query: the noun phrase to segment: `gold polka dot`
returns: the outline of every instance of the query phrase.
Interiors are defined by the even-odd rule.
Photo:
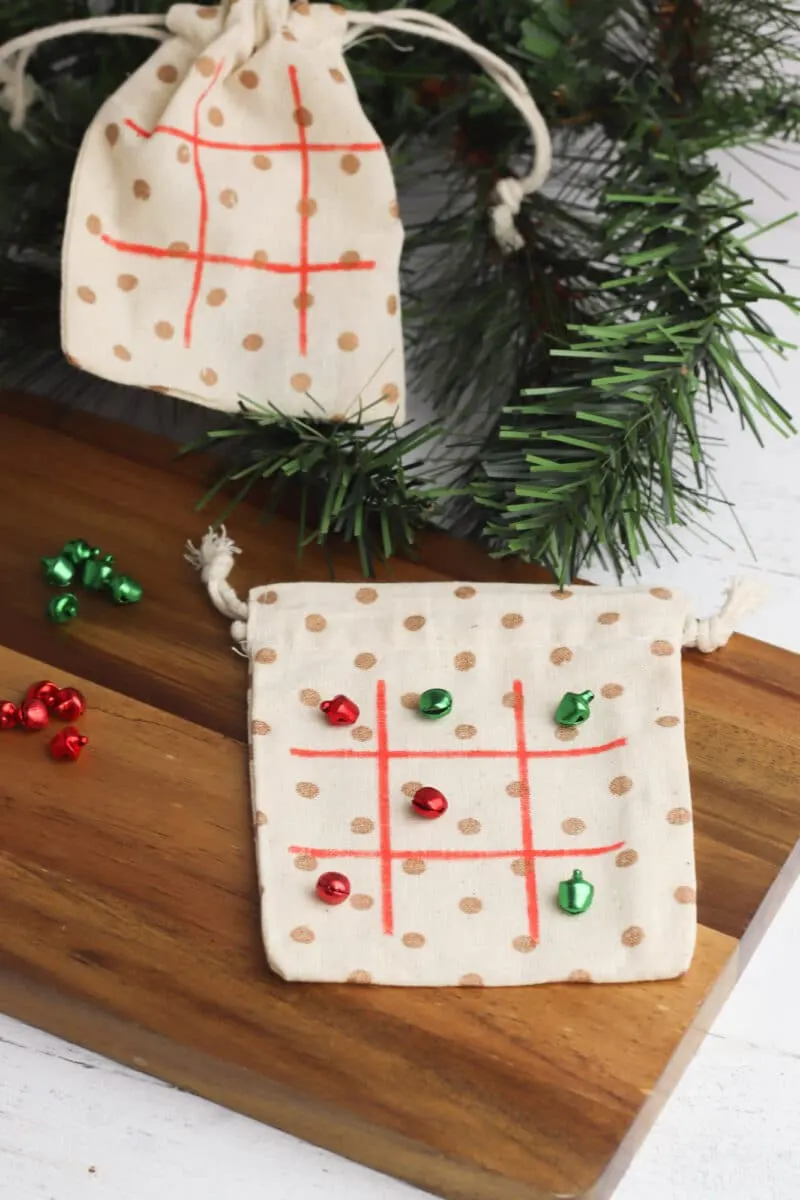
[[[207,386],[214,386],[218,381],[218,376],[216,371],[211,368],[204,368],[200,373],[200,380]]]
[[[655,723],[660,727],[669,728],[673,728],[680,725],[680,719],[676,716],[663,716],[665,717],[658,718]]]
[[[482,976],[476,973],[468,973],[459,978],[459,986],[466,987],[484,987],[484,981]]]
[[[636,864],[640,858],[638,854],[635,850],[629,849],[622,851],[616,855],[615,863],[618,868],[626,868]]]
[[[384,402],[395,405],[399,402],[400,390],[396,384],[392,383],[386,383],[381,386],[381,398]]]
[[[553,665],[560,666],[571,662],[574,656],[572,651],[567,647],[562,646],[553,650],[550,656],[550,661]]]
[[[458,828],[461,833],[466,836],[478,835],[481,831],[481,822],[474,818],[467,818],[458,822]]]
[[[653,655],[661,657],[667,657],[673,655],[675,651],[673,646],[669,641],[663,640],[656,640],[650,645],[650,650]]]
[[[207,295],[206,302],[210,307],[218,307],[225,303],[228,294],[224,288],[218,287],[210,290]]]
[[[296,790],[299,795],[306,799],[315,799],[319,794],[319,787],[313,783],[304,781],[298,783],[296,786]]]
[[[425,944],[425,937],[421,933],[413,932],[403,934],[402,941],[407,948],[417,949],[423,947]]]
[[[513,939],[512,945],[514,950],[520,953],[531,953],[535,948],[535,943],[529,935],[523,935]]]
[[[172,84],[176,82],[178,78],[178,70],[173,64],[162,64],[157,71],[157,78],[162,82],[166,84]]]
[[[295,0],[291,7],[292,11],[302,16],[310,16],[310,5],[307,0]]]
[[[457,670],[463,672],[473,669],[476,665],[477,660],[475,654],[470,651],[463,651],[456,655],[454,661],[454,665]]]
[[[291,42],[297,42],[297,39],[293,33],[289,30],[285,28],[281,32],[284,40]]]
[[[359,338],[354,332],[345,332],[340,334],[337,340],[337,344],[342,351],[351,352],[357,349],[359,345]]]
[[[258,598],[258,603],[270,605],[276,603],[278,599],[278,594],[273,590],[269,590],[261,593]]]
[[[633,782],[628,776],[617,776],[609,783],[609,790],[612,794],[620,796],[629,793],[633,786]]]
[[[640,926],[630,926],[622,933],[621,940],[624,946],[635,947],[641,944],[645,938],[645,932]]]
[[[259,249],[254,252],[253,256],[253,262],[261,264],[267,264],[269,261],[269,255],[265,250]]]
[[[255,661],[260,664],[272,664],[278,659],[277,651],[271,648],[265,648],[260,650],[259,650],[255,656]]]
[[[464,897],[459,902],[458,906],[461,912],[468,915],[474,915],[480,912],[483,907],[483,903],[478,897]]]
[[[617,683],[608,683],[601,688],[601,695],[607,699],[615,699],[620,697],[624,692],[623,686]]]
[[[135,275],[129,274],[120,274],[117,279],[117,285],[119,289],[125,292],[129,292],[135,289],[138,285],[138,279]]]
[[[253,352],[260,350],[263,347],[264,341],[263,337],[259,334],[254,333],[248,335],[243,339],[242,344],[243,348],[248,351]]]
[[[405,628],[410,631],[418,631],[422,629],[426,623],[426,619],[423,615],[412,615],[406,618],[403,623]]]
[[[292,930],[290,935],[293,941],[302,944],[310,944],[314,942],[315,936],[312,930],[306,926],[298,926]]]
[[[238,195],[234,188],[224,188],[219,195],[219,200],[222,205],[228,209],[233,209],[238,203]]]
[[[258,87],[260,81],[260,77],[254,70],[246,69],[240,72],[238,76],[238,80],[239,84],[250,91]]]
[[[459,599],[466,600],[474,598],[477,593],[476,588],[470,585],[462,585],[455,589],[454,595]]]
[[[224,125],[225,121],[224,115],[221,109],[215,106],[208,110],[208,119],[210,124],[216,127],[220,127]]]
[[[296,209],[299,215],[307,217],[313,217],[318,211],[317,201],[312,198],[302,199],[297,205]]]
[[[318,859],[312,855],[302,854],[294,857],[294,866],[299,870],[307,872],[315,871],[318,867]]]
[[[693,887],[687,886],[678,886],[674,892],[674,899],[680,904],[696,904],[696,891]]]
[[[259,736],[268,735],[271,731],[271,726],[266,722],[259,720],[253,720],[251,724],[251,730],[253,735]]]
[[[364,726],[356,726],[352,731],[351,735],[353,739],[359,742],[365,742],[370,741],[373,737],[373,731],[370,727]]]
[[[424,785],[418,781],[408,781],[402,785],[401,790],[406,797],[413,799],[416,793]]]
[[[195,11],[199,19],[212,20],[218,16],[219,9],[215,7],[198,7]]]
[[[82,286],[77,289],[77,296],[85,303],[90,304],[94,304],[97,298],[95,293],[90,287]]]
[[[654,597],[661,600],[670,600],[673,598],[673,594],[671,590],[663,587],[655,587],[650,590],[650,594]]]
[[[578,727],[558,726],[555,731],[555,735],[558,740],[565,742],[569,742],[578,738],[579,732]]]
[[[502,701],[504,707],[512,709],[517,709],[520,704],[520,696],[515,692],[511,691],[504,694]]]
[[[307,393],[310,389],[312,385],[312,379],[310,375],[301,372],[293,375],[290,380],[290,384],[293,390],[299,393]]]
[[[184,143],[177,148],[176,155],[178,161],[183,164],[189,163],[192,157],[190,147]]]
[[[110,146],[114,146],[118,142],[120,131],[119,126],[115,123],[109,123],[105,129],[105,136]]]
[[[309,614],[305,619],[305,626],[308,631],[316,633],[324,631],[327,626],[327,621],[321,614]]]
[[[502,626],[507,629],[514,629],[518,628],[523,624],[524,620],[523,616],[518,613],[507,613],[502,617],[501,622]]]
[[[343,264],[352,264],[361,262],[361,257],[360,253],[354,250],[347,250],[340,255],[339,261]]]
[[[321,702],[321,695],[317,690],[309,688],[305,688],[300,691],[299,696],[301,702],[305,707],[318,708]]]
[[[95,236],[99,235],[102,231],[102,224],[100,218],[93,214],[87,217],[86,223],[86,227],[89,233]]]
[[[314,295],[308,291],[301,291],[295,298],[293,302],[296,309],[299,311],[307,310],[314,306]]]
[[[174,253],[185,253],[189,251],[189,244],[184,241],[173,241],[168,245],[168,250]]]
[[[370,985],[372,982],[372,975],[367,970],[355,970],[347,978],[347,983],[358,985]]]
[[[393,316],[397,314],[399,307],[399,303],[397,295],[391,293],[387,299],[387,311],[390,316]]]
[[[691,822],[691,814],[689,810],[683,807],[678,807],[670,810],[667,814],[666,819],[672,825],[678,826],[687,824]]]
[[[514,781],[506,785],[505,791],[509,797],[518,798],[522,795],[522,784],[518,781]]]
[[[468,740],[475,737],[477,733],[477,729],[474,725],[468,724],[459,724],[455,730],[455,736],[462,740]]]
[[[581,969],[577,969],[572,971],[568,977],[568,982],[577,983],[588,984],[592,982],[592,976],[588,971]]]
[[[171,323],[164,321],[158,321],[154,327],[154,329],[156,336],[163,340],[170,340],[174,335],[174,327]]]
[[[374,832],[375,828],[375,823],[372,819],[364,817],[357,817],[352,820],[350,828],[354,834],[364,835]]]
[[[420,698],[420,694],[415,692],[407,692],[402,695],[401,700],[403,707],[410,710],[414,710],[418,708]]]
[[[313,125],[314,120],[313,115],[307,107],[301,106],[294,111],[294,120],[297,125],[303,128],[307,128]]]
[[[535,869],[533,860],[522,858],[517,858],[511,862],[511,870],[516,876],[523,877],[534,874]]]
[[[335,82],[340,83],[346,82],[346,76],[339,68],[330,68],[329,73],[331,77]]]
[[[340,162],[341,170],[346,174],[352,176],[357,174],[361,168],[361,160],[356,154],[348,153],[343,156]]]
[[[137,199],[146,200],[150,198],[151,194],[151,188],[148,182],[142,179],[138,179],[134,181],[133,188],[133,194]]]
[[[124,345],[118,344],[113,347],[113,354],[122,361],[127,362],[131,361],[132,356],[129,350]]]
[[[213,75],[216,68],[216,64],[212,58],[208,56],[201,56],[195,64],[198,71],[203,77],[209,77]]]
[[[378,592],[373,587],[362,587],[356,592],[355,599],[362,604],[373,604],[378,598]]]
[[[358,911],[367,911],[373,907],[374,903],[373,897],[367,894],[357,893],[350,896],[350,903],[352,907]]]
[[[620,618],[620,614],[617,612],[606,612],[599,615],[597,619],[598,623],[602,625],[612,625],[617,623]]]
[[[268,821],[267,817],[265,813],[259,810],[255,814],[254,823],[256,827],[262,827],[267,825]]]
[[[560,601],[567,600],[573,597],[574,593],[570,590],[565,588],[561,588],[552,591],[551,596],[555,599]]]
[[[400,215],[400,211],[398,202],[395,198],[389,205],[389,212],[392,217],[399,220]]]
[[[414,876],[423,874],[426,870],[426,864],[424,860],[417,858],[409,858],[403,861],[402,869],[406,874]]]
[[[252,159],[252,164],[257,170],[264,171],[270,170],[272,167],[272,161],[268,155],[264,154],[255,154]]]
[[[573,836],[583,834],[587,827],[585,822],[579,818],[569,818],[562,821],[561,828],[565,834]]]
[[[376,665],[377,659],[375,655],[369,652],[365,652],[357,655],[354,660],[354,664],[358,670],[370,670]]]

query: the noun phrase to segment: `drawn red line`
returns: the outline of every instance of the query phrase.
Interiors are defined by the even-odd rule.
[[[576,858],[601,856],[622,849],[626,843],[623,841],[598,847],[559,849],[534,849],[528,852],[522,849],[489,851],[447,851],[393,850],[389,856],[393,860],[416,858],[431,861],[489,860],[494,859],[519,858],[533,860],[540,858]],[[332,849],[300,846],[289,846],[289,854],[303,854],[320,858],[382,858],[381,850]]]
[[[388,752],[388,725],[385,681],[379,680],[377,686],[376,701],[378,750],[377,754],[381,877],[383,931],[390,936],[394,931],[392,882],[391,814],[389,761]]]
[[[201,257],[197,251],[189,250],[184,251],[138,243],[124,242],[103,233],[101,240],[111,247],[122,252],[162,259],[173,259],[185,261],[196,261]],[[281,274],[299,274],[301,270],[300,264],[275,263],[218,254],[208,253],[202,256],[205,263],[223,264]],[[306,270],[310,273],[341,271],[345,272],[376,269],[376,260],[365,260],[352,263],[309,263]]]
[[[213,76],[207,86],[198,98],[194,108],[193,122],[195,139],[193,146],[193,162],[200,200],[200,208],[197,243],[197,256],[189,303],[186,312],[184,327],[184,346],[188,349],[191,345],[193,318],[201,287],[205,264],[205,251],[209,210],[207,189],[197,141],[201,108],[217,81],[223,68],[224,62],[222,59],[217,66]]]
[[[298,118],[298,133],[301,149],[300,254],[300,287],[299,292],[301,299],[299,306],[299,353],[302,358],[308,355],[308,306],[304,301],[308,288],[310,174],[310,159],[305,125]],[[290,65],[289,72],[296,117],[301,118],[302,100],[296,66]]]
[[[535,869],[529,769],[529,758],[526,741],[524,688],[521,680],[515,680],[512,687],[517,700],[514,711],[520,790],[520,810],[523,851],[523,856],[530,864],[530,869],[525,872],[525,883],[529,932],[534,945],[539,943],[539,922],[538,899]]]
[[[176,137],[192,145],[207,149],[227,150],[252,153],[257,152],[297,152],[302,150],[302,143],[283,143],[257,144],[231,143],[198,137],[187,131],[168,125],[158,125],[149,131],[131,119],[125,119],[124,124],[139,136],[148,140],[157,134],[161,133]],[[382,143],[316,143],[306,142],[307,150],[315,152],[375,152],[383,149]]]
[[[466,750],[430,751],[400,750],[389,750],[388,759],[458,759],[462,758],[485,759],[519,759],[519,751]],[[549,750],[525,751],[527,759],[571,758],[601,754],[627,745],[627,739],[623,737],[602,745],[562,750]],[[375,751],[336,750],[332,751],[292,748],[290,752],[292,756],[304,758],[366,758],[375,757]]]

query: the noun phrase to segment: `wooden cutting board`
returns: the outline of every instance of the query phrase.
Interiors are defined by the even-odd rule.
[[[791,850],[800,832],[800,662],[797,657],[741,636],[714,656],[685,655],[687,727],[695,803],[701,928],[695,964],[681,981],[613,987],[555,986],[507,990],[407,990],[286,984],[268,972],[260,942],[245,751],[245,662],[231,653],[227,625],[212,610],[181,549],[208,524],[192,511],[207,463],[174,460],[174,447],[161,440],[27,398],[0,398],[0,694],[15,699],[37,677],[78,684],[91,708],[82,725],[93,741],[81,764],[66,767],[48,760],[44,738],[18,733],[0,735],[0,1007],[3,1011],[453,1200],[534,1200],[608,1196],[795,876],[800,860]],[[77,535],[104,547],[145,586],[146,600],[124,611],[89,596],[79,619],[67,628],[48,623],[39,558]],[[327,578],[328,566],[319,553],[296,561],[294,528],[285,519],[260,527],[255,510],[243,508],[231,522],[245,553],[234,580],[239,591],[273,579]],[[492,562],[477,548],[431,534],[417,564],[395,564],[395,579],[542,579],[535,569]],[[357,579],[355,559],[344,552],[335,562],[339,578]]]

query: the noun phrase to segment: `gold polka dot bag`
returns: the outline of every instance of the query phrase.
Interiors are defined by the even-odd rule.
[[[216,607],[233,621],[232,634],[249,659],[252,788],[265,946],[271,968],[288,980],[422,986],[510,986],[561,981],[612,983],[670,978],[688,970],[696,935],[694,844],[681,674],[681,646],[711,651],[729,640],[735,620],[759,600],[750,581],[738,581],[720,615],[707,622],[694,619],[683,596],[663,588],[603,588],[454,583],[393,584],[279,583],[255,589],[244,603],[227,581],[237,549],[222,531],[189,550]]]

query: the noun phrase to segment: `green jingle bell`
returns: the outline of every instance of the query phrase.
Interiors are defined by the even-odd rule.
[[[453,697],[446,689],[435,688],[425,691],[419,698],[419,712],[428,719],[440,719],[450,714],[453,706]]]
[[[140,584],[131,578],[123,575],[114,575],[109,584],[109,590],[115,603],[122,605],[134,604],[139,602],[143,595],[143,589]]]
[[[591,906],[595,892],[594,885],[585,880],[581,869],[575,869],[571,879],[559,883],[558,897],[559,905],[564,912],[570,915],[580,915],[588,911]]]
[[[569,692],[564,695],[557,709],[555,721],[562,726],[577,726],[587,721],[591,715],[590,706],[595,697],[592,691],[588,690],[578,694]]]
[[[62,550],[62,554],[70,558],[76,566],[93,557],[94,552],[91,546],[85,539],[80,538],[68,541],[64,546]]]
[[[73,581],[75,573],[75,563],[63,553],[57,556],[42,558],[46,582],[51,586],[68,587]]]
[[[83,586],[90,590],[100,591],[109,586],[114,576],[114,559],[110,554],[100,558],[91,558],[84,561],[82,567],[82,580]]]
[[[77,597],[71,593],[66,593],[52,598],[47,606],[47,615],[52,622],[58,624],[66,624],[77,616],[79,608]]]

